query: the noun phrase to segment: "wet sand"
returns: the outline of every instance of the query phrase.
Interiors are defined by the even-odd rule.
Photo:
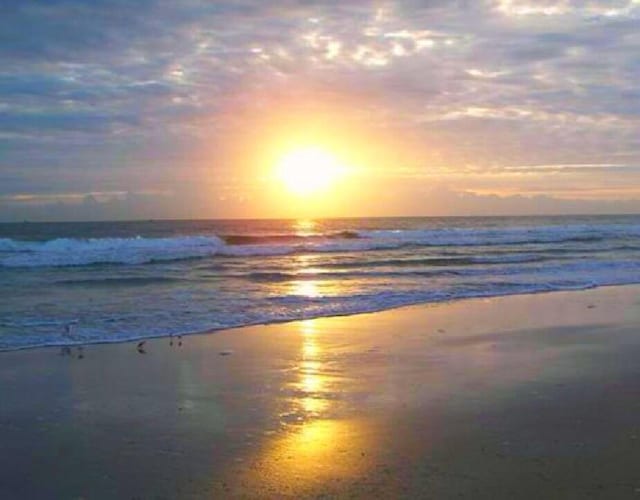
[[[0,498],[299,498],[303,497],[414,498],[640,498],[640,286],[626,286],[585,291],[470,300],[438,305],[409,307],[385,312],[245,328],[182,338],[149,341],[139,350],[134,343],[85,347],[82,358],[74,348],[69,356],[56,347],[0,354]]]

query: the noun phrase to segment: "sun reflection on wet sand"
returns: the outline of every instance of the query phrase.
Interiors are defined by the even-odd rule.
[[[322,363],[319,357],[321,353],[315,338],[316,332],[314,320],[309,320],[300,323],[300,332],[303,339],[302,348],[302,359],[300,365],[300,378],[297,384],[298,388],[302,395],[300,405],[305,413],[305,417],[316,416],[327,406],[327,402],[323,394],[325,387],[325,376],[321,373]]]
[[[283,468],[284,477],[295,477],[300,488],[309,487],[331,477],[349,477],[363,467],[361,459],[361,452],[364,442],[353,421],[336,418],[331,414],[337,401],[335,395],[339,389],[339,378],[327,374],[327,366],[330,361],[323,347],[317,320],[307,320],[299,323],[299,332],[302,340],[298,375],[291,403],[303,417],[301,421],[287,430],[281,438],[274,442],[270,452]]]
[[[311,484],[325,480],[330,476],[335,477],[347,477],[363,468],[362,458],[362,450],[366,448],[363,436],[357,429],[357,422],[349,420],[312,420],[306,423],[294,432],[288,433],[281,439],[273,443],[269,458],[280,463],[282,478],[293,477],[302,483]]]
[[[294,498],[325,497],[336,493],[343,484],[355,481],[360,477],[364,477],[371,468],[371,438],[372,430],[365,420],[332,420],[322,419],[308,422],[294,430],[287,430],[268,442],[262,452],[252,460],[250,466],[244,465],[239,471],[238,480],[233,482],[233,491],[237,498]]]
[[[337,418],[335,406],[339,403],[340,378],[333,373],[327,373],[327,368],[331,363],[331,359],[323,349],[326,345],[320,337],[323,333],[318,325],[318,319],[298,322],[298,331],[301,339],[299,359],[295,377],[289,384],[290,391],[286,391],[290,413],[281,414],[282,430],[270,439],[247,471],[248,475],[243,481],[250,491],[265,490],[304,496],[312,491],[331,489],[334,480],[346,480],[358,476],[370,466],[368,460],[364,458],[370,447],[368,425],[363,419]]]

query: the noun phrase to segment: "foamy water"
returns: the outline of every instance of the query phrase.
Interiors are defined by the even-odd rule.
[[[588,288],[603,285],[640,283],[640,218],[633,216],[593,217],[453,218],[351,219],[300,223],[293,221],[179,221],[0,225],[0,350],[35,346],[117,341],[322,316],[382,310],[403,305],[475,297]]]

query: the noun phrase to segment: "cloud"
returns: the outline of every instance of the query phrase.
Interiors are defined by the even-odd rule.
[[[437,144],[439,163],[454,169],[466,164],[489,173],[496,166],[555,164],[615,164],[640,165],[640,95],[636,83],[640,77],[640,35],[637,29],[640,7],[637,1],[527,1],[523,0],[451,1],[298,1],[264,2],[249,0],[227,2],[150,0],[36,1],[3,3],[0,10],[0,177],[4,194],[170,189],[179,169],[192,173],[205,167],[200,151],[216,151],[211,175],[225,176],[222,166],[234,162],[228,152],[233,136],[242,133],[258,115],[279,111],[284,105],[305,101],[307,109],[354,101],[353,119],[396,136],[413,135],[425,146],[414,154],[425,158],[413,167],[428,169],[430,150]],[[595,181],[586,182],[583,169],[562,169],[576,191],[594,187]],[[616,174],[635,182],[634,168],[615,169]],[[603,168],[589,174],[604,183],[611,169]]]
[[[110,193],[74,193],[48,196],[24,195],[9,197],[0,197],[0,221],[128,220],[132,218],[139,219],[174,218],[198,218],[236,216],[243,209],[248,211],[244,215],[250,215],[250,199],[218,199],[219,209],[214,211],[202,198],[175,193],[131,192],[114,192]],[[640,199],[589,199],[571,198],[542,194],[526,195],[518,194],[506,195],[486,194],[479,192],[452,189],[444,184],[414,193],[408,198],[405,193],[391,191],[377,198],[375,208],[367,212],[372,216],[396,216],[419,215],[427,216],[510,215],[532,215],[637,213],[640,209]]]

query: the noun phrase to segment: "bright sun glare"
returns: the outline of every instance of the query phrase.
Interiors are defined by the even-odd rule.
[[[328,188],[340,175],[342,169],[335,157],[327,151],[314,147],[308,147],[291,151],[281,157],[277,164],[277,176],[292,193],[301,196],[310,195]]]

